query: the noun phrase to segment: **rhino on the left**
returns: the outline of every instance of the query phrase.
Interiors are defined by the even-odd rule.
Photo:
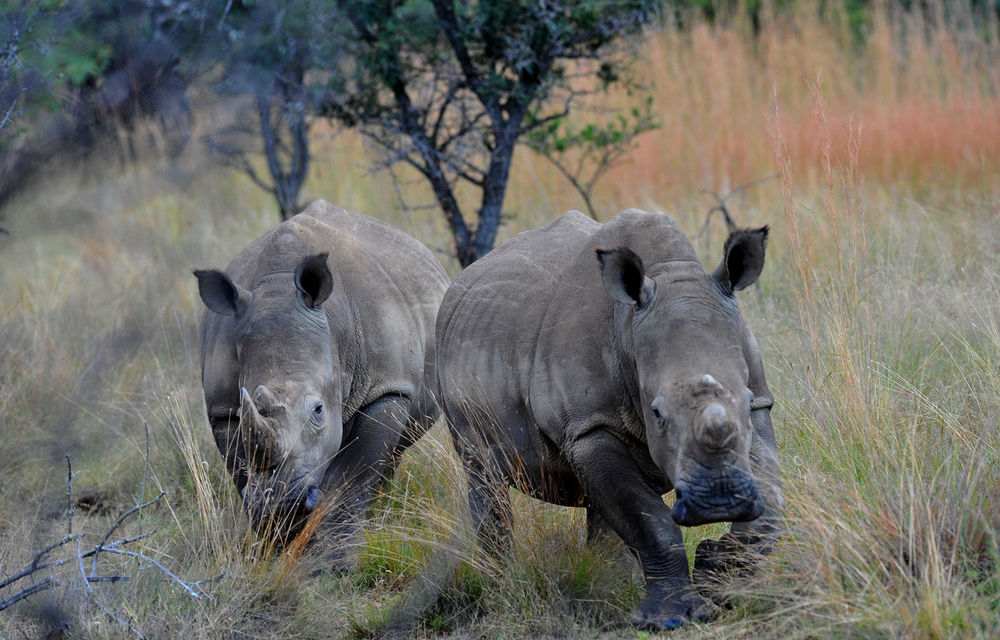
[[[371,217],[347,211],[324,201],[316,201],[302,212],[262,235],[239,253],[225,270],[195,271],[201,299],[207,307],[200,328],[202,378],[207,414],[215,440],[256,532],[280,544],[290,541],[319,507],[324,511],[317,532],[335,569],[349,569],[354,561],[365,514],[379,481],[391,476],[400,453],[422,436],[440,414],[435,402],[434,335],[436,314],[449,280],[442,266],[424,245],[401,231]]]

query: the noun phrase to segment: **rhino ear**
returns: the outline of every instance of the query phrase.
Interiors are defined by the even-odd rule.
[[[724,246],[723,259],[712,275],[713,279],[728,293],[741,290],[753,284],[758,278],[764,267],[767,240],[769,229],[767,225],[758,229],[745,229],[734,231],[728,238]]]
[[[641,307],[645,305],[651,298],[655,289],[653,280],[645,276],[642,261],[633,251],[627,248],[619,248],[612,250],[596,249],[597,257],[600,263],[602,275],[602,283],[605,290],[611,298],[620,303]]]
[[[227,274],[218,270],[195,270],[194,274],[198,281],[199,294],[203,302],[211,311],[223,315],[236,315],[242,312],[249,304],[252,295],[231,280]]]
[[[328,298],[332,291],[333,285],[332,275],[327,266],[328,253],[322,253],[304,258],[297,267],[295,274],[295,284],[306,305],[312,308],[317,308]]]

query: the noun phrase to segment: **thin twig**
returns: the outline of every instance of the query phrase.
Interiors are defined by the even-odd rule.
[[[98,556],[101,550],[105,548],[104,544],[111,536],[114,531],[131,515],[159,501],[166,493],[162,491],[157,497],[144,504],[138,504],[124,513],[111,527],[106,533],[104,537],[98,545],[94,549],[92,565],[92,575],[96,575]]]
[[[726,203],[731,197],[751,187],[766,181],[776,178],[778,174],[771,174],[740,185],[721,196],[717,193],[709,189],[702,189],[701,193],[711,196],[716,202],[707,212],[705,222],[697,237],[705,236],[707,241],[707,235],[712,214],[718,211],[723,215],[725,224],[729,233],[735,231],[738,225],[730,213]]]
[[[48,589],[63,583],[51,576],[49,576],[41,580],[20,591],[7,599],[0,602],[0,612],[21,600],[41,591]]]
[[[109,547],[104,549],[106,552],[133,557],[150,563],[187,591],[188,594],[197,599],[201,599],[201,595],[196,592],[186,583],[157,561],[146,555],[139,552]]]
[[[36,553],[31,562],[22,570],[0,582],[0,589],[1,589],[35,572],[51,567],[65,564],[66,560],[58,561],[47,563],[40,563],[40,559],[53,550],[81,536],[66,536],[60,540],[49,545],[40,551]]]
[[[54,549],[72,541],[82,538],[84,534],[78,534],[74,536],[68,536],[50,545],[36,554],[31,563],[17,573],[0,582],[0,590],[30,575],[43,570],[64,565],[74,558],[66,558],[51,562],[41,563],[41,558]],[[121,539],[101,546],[105,550],[120,547],[150,537],[156,533],[155,530],[134,536]],[[81,554],[81,559],[96,555],[99,551],[97,546]]]
[[[65,457],[67,465],[67,534],[68,536],[72,535],[72,517],[73,513],[72,500],[72,473],[71,460],[69,454],[66,454]]]
[[[140,638],[146,638],[143,634],[129,622],[121,618],[116,614],[101,603],[97,598],[86,573],[83,561],[82,549],[80,547],[80,541],[78,538],[77,543],[77,553],[79,570],[88,594],[90,601],[101,609],[108,616],[122,626]]]
[[[221,581],[225,576],[225,572],[223,572],[218,575],[213,577],[200,580],[189,583],[192,586],[199,586],[206,583],[215,582]]]
[[[98,582],[112,582],[129,581],[131,576],[88,576],[87,581],[91,583]]]

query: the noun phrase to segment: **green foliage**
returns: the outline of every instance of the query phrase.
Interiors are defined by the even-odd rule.
[[[653,100],[651,95],[646,97],[641,106],[634,106],[625,114],[619,113],[605,123],[588,123],[579,128],[566,117],[553,118],[542,126],[532,129],[524,142],[537,153],[553,163],[583,199],[591,216],[597,218],[597,213],[592,198],[592,192],[598,180],[613,167],[622,162],[634,145],[636,138],[644,133],[659,129],[661,125],[652,110]]]

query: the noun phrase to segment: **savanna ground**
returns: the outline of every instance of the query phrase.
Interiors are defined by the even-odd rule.
[[[733,608],[719,611],[716,621],[671,632],[674,638],[987,638],[1000,636],[1000,45],[997,22],[930,3],[926,14],[880,8],[863,46],[837,14],[820,17],[808,1],[791,17],[765,18],[757,37],[741,22],[650,34],[639,69],[653,88],[662,128],[643,137],[628,162],[599,184],[595,196],[604,216],[631,206],[669,212],[689,234],[707,264],[717,263],[724,234],[718,215],[704,230],[710,196],[765,177],[727,201],[739,224],[772,226],[768,260],[760,285],[738,294],[744,314],[760,342],[776,399],[775,420],[787,499],[787,535],[754,576],[732,585]],[[119,535],[156,532],[131,546],[196,585],[198,600],[147,562],[102,555],[103,573],[132,576],[125,582],[84,584],[73,543],[54,554],[74,561],[46,571],[61,583],[0,613],[0,637],[33,638],[60,628],[67,637],[314,638],[366,636],[379,628],[432,553],[461,532],[465,484],[441,425],[409,452],[373,511],[358,573],[310,577],[309,559],[266,555],[251,535],[210,437],[199,382],[196,328],[201,310],[191,269],[225,265],[238,249],[276,222],[275,204],[241,177],[210,166],[193,143],[184,156],[120,168],[108,158],[57,172],[6,209],[0,256],[0,580],[30,562],[35,551],[66,534],[66,454],[73,462],[74,529],[91,548],[124,510],[165,490],[164,500],[127,520]],[[416,634],[431,637],[646,637],[626,623],[644,593],[638,570],[619,546],[585,546],[582,513],[519,499],[513,559],[501,565],[462,547],[454,586],[417,622]],[[325,134],[317,124],[318,160],[304,199],[319,197],[389,220],[431,246],[455,274],[448,236],[436,210],[402,211],[386,174],[368,172],[373,159],[353,134]],[[502,237],[543,224],[580,203],[546,162],[524,150],[516,159]],[[689,545],[723,530],[715,526],[688,530]],[[405,184],[410,201],[430,200],[419,183]],[[0,590],[0,601],[27,584]]]

